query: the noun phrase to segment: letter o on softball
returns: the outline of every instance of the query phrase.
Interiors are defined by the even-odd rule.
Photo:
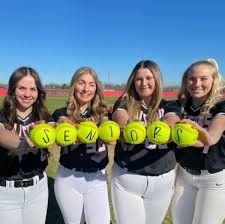
[[[137,121],[133,121],[126,125],[123,130],[123,136],[126,143],[133,144],[139,144],[144,142],[146,137],[146,129],[144,125],[141,122]]]

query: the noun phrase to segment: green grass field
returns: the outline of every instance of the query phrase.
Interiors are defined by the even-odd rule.
[[[58,165],[58,163],[60,148],[55,146],[50,149],[51,154],[52,154],[49,159],[49,164],[47,168],[48,179],[49,183],[49,201],[47,217],[46,224],[62,224],[64,223],[59,208],[55,199],[53,187],[54,183],[54,179]],[[64,97],[48,97],[46,103],[47,106],[50,112],[52,112],[57,108],[59,108],[65,105],[65,102],[66,98]],[[113,162],[114,149],[111,147],[109,150],[109,157],[110,161],[107,167],[109,188],[109,193],[110,191],[111,167]],[[170,212],[168,210],[168,213],[164,220],[163,224],[172,224]],[[111,223],[114,224],[116,223],[113,215],[111,199],[110,198],[111,214],[112,212],[111,219]],[[115,98],[106,98],[106,103],[108,104],[112,104],[115,100]],[[2,104],[3,97],[0,97],[0,108]],[[109,195],[110,197],[110,192]]]

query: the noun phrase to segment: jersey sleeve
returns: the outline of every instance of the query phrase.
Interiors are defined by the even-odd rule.
[[[58,109],[53,112],[52,116],[54,120],[55,121],[56,121],[61,117],[67,117],[66,108],[65,107],[63,108]]]
[[[217,114],[224,114],[225,116],[225,100],[218,102],[213,109],[212,112],[214,115],[215,116]]]
[[[181,118],[182,117],[181,106],[179,102],[175,100],[170,100],[172,101],[167,101],[167,104],[166,102],[164,109],[165,107],[165,114],[170,113],[174,113]]]

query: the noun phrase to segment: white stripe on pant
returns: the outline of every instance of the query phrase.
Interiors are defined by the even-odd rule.
[[[201,175],[193,175],[189,173],[183,168],[179,165],[176,179],[175,190],[174,196],[172,202],[172,215],[174,224],[221,224],[225,216],[225,170],[217,173],[211,174],[208,171],[204,170]]]
[[[10,186],[12,184],[7,184],[8,186],[4,187],[0,186],[0,223],[3,224],[45,224],[47,210],[48,198],[48,190],[47,177],[45,173],[43,178],[39,181],[37,180],[35,185],[27,187],[21,188],[15,188],[14,186]],[[38,178],[36,175],[33,179]],[[7,182],[10,183],[11,181]]]
[[[114,211],[116,218],[118,224],[161,224],[167,212],[168,208],[170,204],[173,193],[173,189],[175,178],[175,171],[173,170],[169,172],[162,175],[156,176],[145,176],[127,172],[114,163],[112,171],[112,198]]]
[[[86,223],[89,224],[110,224],[110,213],[108,196],[107,181],[107,176],[105,170],[103,170],[93,173],[80,172],[68,169],[60,165],[56,176],[54,185],[55,195],[63,216],[65,224],[80,224],[83,209],[84,210]]]

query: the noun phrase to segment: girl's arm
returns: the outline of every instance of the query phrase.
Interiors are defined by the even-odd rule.
[[[122,109],[118,109],[114,111],[112,115],[112,120],[116,122],[121,127],[119,128],[123,128],[128,122],[129,118],[129,116],[126,110]]]
[[[225,115],[223,114],[217,114],[213,119],[207,129],[202,127],[197,123],[188,119],[184,119],[180,121],[186,123],[190,123],[199,133],[199,141],[201,141],[204,147],[205,146],[210,146],[216,144],[219,140],[223,134],[223,133],[225,130]]]
[[[166,113],[162,119],[162,121],[166,122],[169,126],[173,127],[176,123],[180,121],[180,120],[179,116],[174,113],[167,113],[167,115]]]
[[[2,126],[0,126],[0,145],[5,148],[6,148],[11,151],[14,151],[20,148],[24,148],[24,146],[28,147],[33,147],[33,143],[31,142],[29,138],[21,138],[17,135],[16,134],[11,132],[12,131],[7,130]]]

